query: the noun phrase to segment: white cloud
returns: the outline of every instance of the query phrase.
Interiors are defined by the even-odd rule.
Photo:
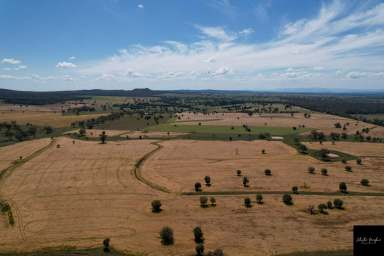
[[[72,60],[78,59],[74,56],[72,56],[67,59]]]
[[[7,64],[16,65],[21,63],[21,61],[13,58],[3,58],[1,62],[2,63]]]
[[[233,40],[237,39],[237,37],[234,33],[230,33],[226,31],[225,30],[223,27],[212,27],[196,26],[200,31],[200,32],[208,38],[213,39],[219,40],[225,42],[233,41]]]
[[[144,7],[144,5],[142,4],[138,4],[137,6],[138,8],[143,9]]]
[[[254,29],[252,28],[248,28],[241,30],[239,33],[239,35],[246,36],[250,35],[250,34],[254,33]]]
[[[77,66],[76,64],[69,62],[64,61],[62,62],[58,62],[56,65],[57,68],[76,68]]]

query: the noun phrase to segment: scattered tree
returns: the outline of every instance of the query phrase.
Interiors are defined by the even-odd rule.
[[[327,209],[327,205],[323,203],[322,203],[318,205],[319,212],[323,214],[327,214],[327,212],[325,210]]]
[[[161,243],[164,245],[168,246],[169,245],[173,245],[174,243],[173,230],[169,227],[163,227],[161,231],[160,232]]]
[[[246,198],[244,198],[244,203],[245,207],[249,208],[252,207],[251,199],[248,197]]]
[[[352,167],[350,166],[345,166],[345,171],[351,172],[352,171]]]
[[[332,203],[332,201],[328,201],[327,204],[327,208],[329,209],[333,209],[334,207]]]
[[[326,168],[322,168],[321,170],[321,174],[324,176],[327,176],[328,174],[328,170]]]
[[[236,172],[237,176],[241,176],[241,170],[237,170]]]
[[[293,186],[292,188],[292,192],[295,194],[298,194],[299,193],[298,188],[297,186]]]
[[[193,231],[194,235],[194,239],[195,243],[199,244],[204,243],[203,233],[200,227],[198,226],[196,227],[195,227]]]
[[[256,202],[259,204],[263,204],[263,198],[262,194],[257,194],[256,197]]]
[[[195,185],[195,192],[200,192],[201,190],[201,183],[200,182],[196,182]]]
[[[215,207],[216,205],[216,199],[214,197],[210,197],[210,202],[212,207]]]
[[[204,178],[206,186],[211,186],[211,180],[210,176],[205,176],[205,178]]]
[[[315,207],[313,205],[309,205],[307,209],[308,213],[312,215],[315,214]]]
[[[263,153],[261,154],[266,154],[266,150],[264,149],[263,148],[261,152]]]
[[[347,193],[347,186],[345,182],[341,182],[339,185],[339,188],[340,192],[345,193]]]
[[[315,168],[313,167],[308,167],[308,173],[313,174],[315,174]]]
[[[362,160],[363,159],[359,158],[356,160],[356,162],[358,165],[362,165]]]
[[[208,198],[205,196],[201,196],[200,199],[200,204],[201,208],[207,208],[208,206]]]
[[[346,159],[342,159],[342,163],[345,164],[347,163],[347,160]]]
[[[369,186],[369,180],[364,178],[365,179],[362,179],[360,183],[361,183],[361,185],[365,186]]]
[[[111,239],[107,238],[103,240],[103,251],[108,253],[109,251],[110,253],[110,240]]]
[[[293,205],[293,200],[290,194],[284,194],[282,200],[283,198],[283,202],[287,205]]]
[[[249,185],[249,180],[247,176],[244,176],[243,179],[243,185],[244,187],[248,187],[249,186],[248,183]]]
[[[101,143],[101,144],[105,144],[106,142],[106,140],[107,136],[105,131],[101,131],[103,132],[99,135]]]
[[[266,169],[264,172],[266,176],[271,176],[272,174],[270,169]]]
[[[160,201],[161,200],[154,200],[151,202],[152,208],[152,212],[157,213],[161,212],[162,211],[161,207],[162,205]]]
[[[344,209],[343,204],[344,204],[343,200],[339,199],[335,199],[333,203],[335,208],[340,209]]]

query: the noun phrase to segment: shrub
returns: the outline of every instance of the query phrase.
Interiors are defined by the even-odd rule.
[[[339,199],[335,199],[333,203],[335,208],[340,209],[344,209],[343,204],[344,204],[343,200]]]
[[[324,214],[328,213],[324,210],[327,209],[327,205],[323,203],[322,203],[318,205],[319,212]]]
[[[315,214],[315,207],[313,205],[309,205],[307,209],[308,213],[312,215]]]
[[[356,161],[356,162],[358,165],[362,165],[362,159],[358,158]]]
[[[216,199],[214,197],[210,197],[210,202],[212,207],[215,207],[216,205]]]
[[[161,207],[162,205],[160,201],[161,200],[154,200],[151,202],[152,208],[152,212],[157,213],[162,211]]]
[[[252,207],[251,199],[248,197],[246,198],[244,198],[244,203],[245,207],[249,208]]]
[[[246,176],[244,176],[243,179],[243,185],[244,187],[248,187],[249,181],[248,177]]]
[[[345,182],[341,182],[339,185],[339,188],[340,192],[345,193],[347,193],[347,186]]]
[[[270,169],[266,169],[264,172],[266,176],[271,176],[272,174]]]
[[[262,194],[257,194],[256,197],[256,202],[259,204],[263,204],[263,198]]]
[[[365,186],[369,186],[369,180],[367,179],[362,179],[360,183],[361,183],[361,185]]]
[[[342,159],[342,163],[345,164],[347,163],[347,160],[346,159]]]
[[[327,176],[328,174],[328,170],[326,168],[322,168],[321,170],[321,174],[324,176]]]
[[[266,154],[266,150],[264,149],[262,149],[261,153],[264,154]]]
[[[201,183],[200,182],[196,182],[195,185],[195,190],[196,192],[200,192],[201,190]]]
[[[198,246],[197,244],[195,248],[196,252],[196,256],[203,256],[204,254],[204,245],[202,244],[198,244]]]
[[[205,176],[204,178],[206,185],[207,186],[211,186],[211,180],[210,176]]]
[[[284,194],[282,198],[283,202],[287,205],[293,205],[293,200],[290,194]]]
[[[292,192],[296,194],[298,194],[299,193],[298,188],[297,186],[293,186],[292,188]]]
[[[200,199],[200,206],[203,208],[209,207],[208,206],[207,202],[208,204],[208,198],[205,196],[201,196]]]
[[[328,201],[327,204],[327,208],[329,209],[333,209],[334,207],[332,203],[332,201]]]
[[[111,239],[107,238],[103,240],[103,251],[106,252],[110,252],[110,240]]]
[[[351,172],[352,171],[352,167],[350,166],[345,166],[345,171]]]
[[[169,227],[163,227],[161,231],[160,232],[161,243],[164,245],[173,245],[174,243],[173,230]]]
[[[237,176],[241,176],[241,170],[237,170],[236,172]]]
[[[313,167],[308,167],[308,173],[313,174],[315,174],[315,168]]]
[[[194,228],[193,233],[194,235],[194,239],[195,243],[200,244],[204,242],[203,233],[200,227],[198,227],[198,226]]]

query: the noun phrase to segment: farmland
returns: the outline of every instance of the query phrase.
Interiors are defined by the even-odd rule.
[[[384,213],[383,127],[350,117],[323,113],[296,106],[289,106],[279,103],[269,104],[251,103],[211,106],[201,112],[192,110],[204,107],[203,101],[212,101],[205,97],[184,98],[181,104],[178,99],[157,97],[94,96],[78,102],[68,101],[54,106],[79,106],[96,107],[95,111],[72,115],[71,111],[63,113],[53,110],[52,105],[21,107],[3,105],[3,110],[8,112],[1,131],[11,139],[13,132],[23,133],[32,129],[26,122],[37,124],[37,133],[20,142],[12,138],[13,145],[0,147],[0,168],[3,174],[0,179],[0,206],[9,206],[0,217],[0,255],[64,255],[68,254],[99,255],[102,250],[104,239],[109,238],[112,248],[110,255],[123,256],[195,255],[194,227],[199,226],[204,233],[204,245],[207,252],[222,248],[226,255],[246,256],[283,255],[296,256],[319,255],[352,256],[352,226],[359,224],[379,224]],[[167,225],[173,229],[175,241],[171,247],[160,244],[159,231]],[[153,213],[153,200],[161,200],[161,211]],[[53,132],[45,134],[39,127],[54,126]],[[290,196],[292,201],[286,204],[282,197]],[[343,206],[336,206],[339,199],[343,201]],[[104,114],[103,108],[111,112]]]

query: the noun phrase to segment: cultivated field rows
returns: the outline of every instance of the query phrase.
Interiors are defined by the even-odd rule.
[[[239,177],[235,177],[235,170],[239,168],[251,178],[250,189],[273,190],[290,190],[290,186],[305,182],[311,186],[310,190],[337,190],[337,180],[346,179],[350,190],[364,190],[352,182],[362,172],[368,176],[373,174],[365,164],[360,167],[351,164],[355,171],[346,175],[339,164],[323,164],[309,157],[300,156],[291,148],[279,142],[256,141],[252,142],[224,142],[175,140],[160,142],[161,148],[145,160],[140,171],[145,178],[169,188],[177,193],[163,193],[137,180],[133,173],[135,162],[157,148],[150,140],[131,140],[120,142],[109,142],[103,145],[96,142],[72,140],[60,137],[56,142],[60,147],[52,147],[13,171],[2,184],[1,193],[10,203],[16,219],[15,227],[9,227],[1,216],[0,229],[0,250],[34,250],[39,248],[61,246],[75,246],[80,247],[99,246],[103,238],[110,237],[112,245],[117,249],[134,252],[140,251],[150,256],[169,255],[192,255],[194,250],[192,229],[198,224],[203,228],[207,249],[223,248],[227,255],[270,255],[295,251],[299,248],[307,251],[346,249],[345,244],[351,244],[353,224],[376,224],[381,222],[384,211],[383,197],[344,196],[345,210],[330,210],[328,215],[309,215],[306,211],[308,205],[317,205],[334,199],[339,196],[313,196],[293,195],[294,206],[286,206],[281,201],[281,195],[264,195],[264,205],[255,204],[249,210],[243,206],[244,196],[216,196],[217,207],[200,208],[199,196],[183,196],[176,192],[192,190],[194,182],[209,174],[212,178],[213,187],[207,188],[203,185],[203,190],[243,190]],[[175,245],[171,247],[160,246],[158,231],[167,224],[175,231]],[[319,167],[328,166],[331,177],[323,177],[318,173],[312,176],[305,171],[308,164]],[[151,212],[150,202],[155,199],[161,199],[163,211],[157,214]],[[382,189],[382,180],[378,175],[367,190],[376,191]],[[265,177],[262,170],[269,167],[272,171],[272,177]],[[261,149],[265,149],[267,154],[261,155]],[[249,195],[254,202],[255,195]]]

